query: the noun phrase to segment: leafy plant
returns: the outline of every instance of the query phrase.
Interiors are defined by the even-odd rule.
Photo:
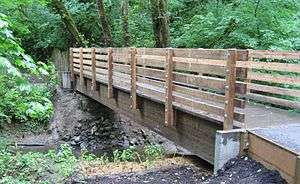
[[[146,160],[151,161],[158,159],[163,157],[163,153],[164,153],[162,146],[158,144],[153,144],[149,145],[146,145],[144,148],[144,153]]]
[[[29,55],[27,55],[18,43],[16,38],[14,37],[10,28],[10,23],[5,15],[0,14],[0,93],[1,100],[0,105],[0,125],[5,125],[5,123],[14,122],[24,122],[32,128],[37,128],[39,124],[47,122],[53,113],[53,105],[50,99],[54,93],[48,88],[53,89],[56,84],[56,77],[54,66],[51,64],[47,64],[39,62],[35,63]],[[33,84],[32,80],[36,80],[40,82]]]

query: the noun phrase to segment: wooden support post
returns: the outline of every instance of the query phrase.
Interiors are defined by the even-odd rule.
[[[91,51],[91,56],[92,66],[91,64],[92,72],[92,81],[91,90],[94,91],[96,90],[96,57],[95,48],[92,48]]]
[[[69,56],[70,70],[71,78],[71,82],[73,86],[71,87],[74,87],[75,76],[74,73],[73,58],[73,48],[70,48],[69,52]]]
[[[173,57],[174,53],[173,49],[167,49],[166,52],[166,65],[165,69],[166,71],[165,80],[166,78],[165,85],[166,92],[165,95],[165,125],[168,126],[173,126],[175,125],[174,120],[174,115],[172,102],[173,100],[172,92],[173,90],[173,67],[174,69],[173,62]]]
[[[131,108],[133,109],[137,109],[137,94],[136,89],[137,91],[136,83],[137,81],[136,72],[137,56],[136,58],[137,50],[136,48],[131,48],[130,51],[130,58],[131,74],[131,94],[130,99],[131,97]]]
[[[228,50],[228,54],[229,53],[227,62],[226,67],[226,75],[225,94],[225,105],[224,120],[224,124],[223,129],[225,130],[229,130],[233,128],[234,110],[235,87],[236,81],[236,68],[237,54],[237,50],[235,49],[232,49]]]
[[[81,46],[80,51],[80,86],[82,87],[84,84],[83,67],[83,49]]]
[[[113,52],[112,48],[108,48],[108,98],[113,98],[113,54],[112,56]]]
[[[247,90],[246,95],[246,97],[248,93],[249,95],[250,91],[249,84],[251,83],[251,79],[249,79],[249,75],[252,69],[251,68],[247,68],[246,71],[246,82],[245,80],[246,84],[246,88],[247,86],[246,92]],[[252,59],[254,58],[250,57],[249,56],[252,51],[252,49],[248,49],[247,52],[247,61],[245,62],[251,62],[254,60]]]
[[[298,158],[297,156],[296,164],[295,179],[295,184],[300,184],[300,155]]]

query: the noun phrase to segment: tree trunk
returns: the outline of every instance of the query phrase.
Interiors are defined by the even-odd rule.
[[[110,25],[109,25],[105,11],[103,0],[95,0],[97,1],[97,5],[99,14],[100,24],[102,28],[103,34],[104,46],[109,47],[107,46],[112,46],[112,38],[111,34]]]
[[[152,15],[153,29],[157,48],[161,48],[168,47],[170,43],[169,24],[169,19],[167,9],[167,0],[150,0],[151,3]]]
[[[129,4],[128,0],[123,0],[122,3],[122,11],[123,27],[123,34],[124,46],[126,47],[130,46],[130,37],[128,25],[128,21],[129,13],[128,15]]]
[[[51,3],[51,5],[57,12],[61,17],[64,23],[67,28],[67,29],[71,34],[75,40],[76,41],[76,45],[80,45],[80,46],[84,45],[84,40],[83,35],[81,35],[77,28],[73,19],[68,11],[61,0],[52,0]]]

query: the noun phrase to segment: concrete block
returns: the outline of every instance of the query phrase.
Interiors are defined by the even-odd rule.
[[[214,174],[216,174],[218,170],[222,168],[226,162],[227,163],[230,159],[234,158],[239,155],[240,151],[240,141],[241,135],[244,131],[240,129],[233,129],[235,130],[223,131],[217,131],[216,136],[215,143],[215,147],[214,166]]]

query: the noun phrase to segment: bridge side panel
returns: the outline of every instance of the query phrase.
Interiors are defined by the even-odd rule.
[[[167,127],[164,125],[165,117],[165,111],[164,104],[159,103],[145,98],[139,97],[139,105],[140,109],[136,110],[130,109],[131,102],[130,101],[130,93],[119,90],[114,90],[114,96],[111,100],[107,98],[107,86],[101,83],[97,83],[97,91],[92,91],[91,88],[92,83],[90,79],[85,79],[84,86],[77,85],[77,91],[78,91],[92,98],[115,111],[115,112],[123,114],[132,120],[145,126],[173,141],[212,164],[214,161],[214,155],[215,135],[216,131],[222,129],[222,125],[217,124],[186,113],[181,111],[177,110],[176,115],[177,122],[175,127]],[[77,78],[77,84],[80,84],[78,76]]]

